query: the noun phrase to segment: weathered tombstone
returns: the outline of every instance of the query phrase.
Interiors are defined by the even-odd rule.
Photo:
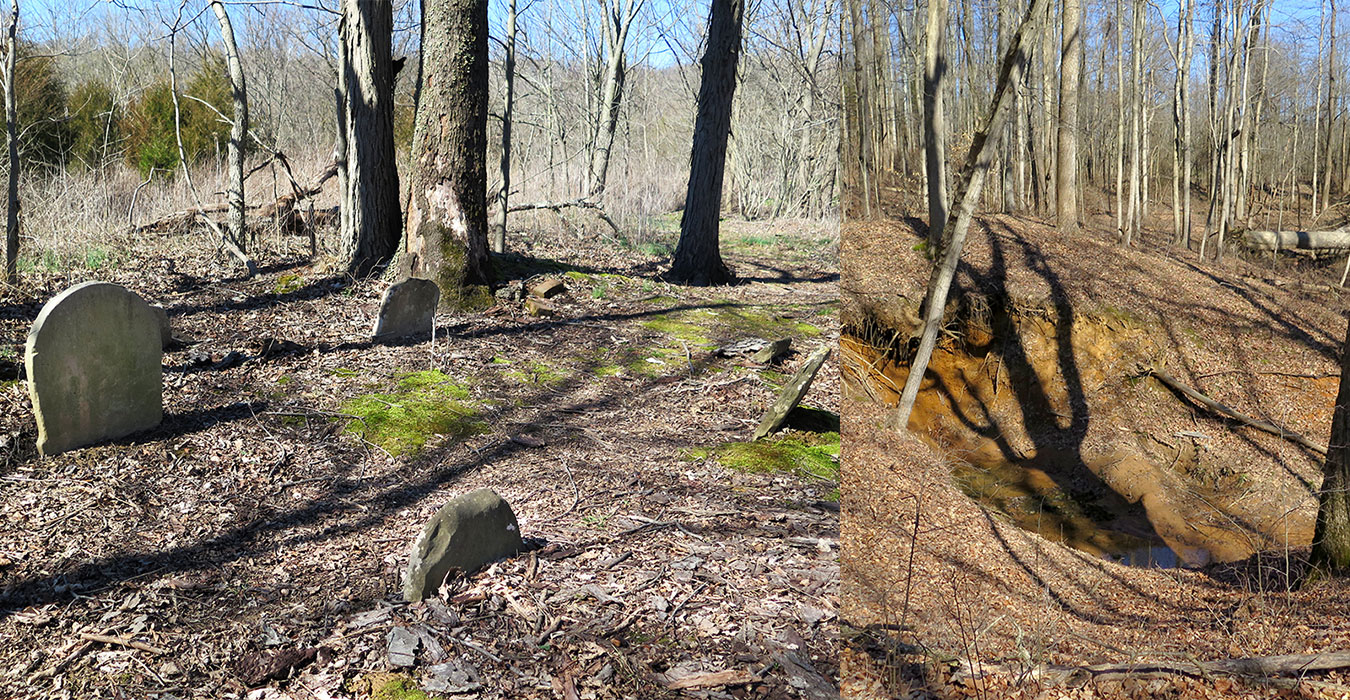
[[[51,455],[156,426],[162,420],[162,349],[160,324],[150,306],[137,295],[113,283],[87,282],[70,288],[50,300],[40,312],[27,339],[25,360],[29,390],[38,426],[37,450],[44,455]]]
[[[817,348],[784,387],[775,403],[764,415],[754,433],[753,439],[757,440],[768,435],[779,428],[804,396],[808,390],[812,381],[828,356],[832,347],[828,342]]]
[[[453,569],[470,572],[489,562],[518,553],[523,545],[515,516],[509,505],[491,489],[483,488],[452,499],[431,518],[414,544],[404,582],[404,598],[411,603],[435,596],[446,575]]]
[[[160,328],[161,348],[168,348],[173,342],[172,331],[166,309],[159,305],[153,305],[149,308],[155,313]]]
[[[751,357],[751,361],[762,364],[769,364],[783,355],[790,349],[791,343],[791,338],[782,338],[767,344],[758,351]]]
[[[431,280],[410,278],[390,287],[384,294],[373,332],[374,340],[387,340],[430,331],[440,295],[439,287]]]

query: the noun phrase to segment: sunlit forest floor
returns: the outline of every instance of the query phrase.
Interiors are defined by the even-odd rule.
[[[1097,201],[1084,231],[1062,235],[1037,217],[985,215],[973,223],[943,337],[909,426],[918,436],[897,434],[890,410],[907,375],[907,343],[928,276],[921,220],[900,218],[845,224],[842,234],[844,420],[841,614],[845,694],[855,697],[1343,697],[1350,693],[1345,672],[1222,673],[1198,662],[1345,650],[1350,644],[1350,585],[1340,579],[1310,578],[1308,564],[1322,454],[1218,415],[1158,381],[1158,371],[1234,409],[1326,445],[1338,379],[1345,304],[1337,283],[1344,258],[1291,261],[1229,250],[1221,264],[1169,246],[1170,214],[1164,206],[1134,248],[1119,247],[1108,211]]]
[[[519,302],[502,302],[483,313],[438,314],[435,336],[376,346],[368,338],[385,281],[353,282],[308,257],[305,239],[263,237],[253,249],[262,273],[247,281],[222,264],[201,234],[121,235],[85,265],[29,265],[19,287],[0,289],[0,640],[0,697],[416,697],[391,693],[452,686],[486,697],[676,697],[683,688],[754,698],[816,697],[837,685],[838,363],[832,359],[817,378],[795,427],[750,447],[744,443],[779,389],[813,347],[838,341],[837,230],[830,224],[727,222],[723,250],[744,284],[714,289],[674,288],[656,277],[674,240],[668,229],[636,245],[563,227],[524,230],[524,219],[495,265],[504,280],[562,279],[567,289],[547,316],[530,316]],[[164,421],[158,428],[108,444],[39,459],[22,366],[24,336],[47,298],[89,278],[115,282],[166,308],[177,339],[164,357]],[[409,549],[427,518],[451,496],[490,486],[509,501],[535,550],[447,583],[440,598],[413,606],[398,602]],[[716,347],[751,336],[792,338],[792,353],[772,366],[714,354]],[[396,668],[388,656],[390,630],[402,627],[420,639],[414,665]],[[138,642],[139,648],[88,640],[91,632]]]

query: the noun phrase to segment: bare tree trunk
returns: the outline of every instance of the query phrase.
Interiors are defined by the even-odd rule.
[[[1078,141],[1077,137],[1080,82],[1083,57],[1083,37],[1084,27],[1081,0],[1063,0],[1063,26],[1058,135],[1056,194],[1057,225],[1061,233],[1076,230],[1080,223],[1078,200]]]
[[[214,0],[211,4],[219,24],[226,56],[231,86],[233,109],[233,120],[228,148],[228,167],[230,175],[230,188],[228,194],[230,236],[241,250],[246,250],[245,200],[244,193],[244,142],[249,126],[247,89],[241,61],[230,19],[222,2]]]
[[[400,264],[406,276],[431,279],[439,285],[443,303],[459,310],[486,306],[492,299],[484,287],[491,282],[492,274],[488,252],[486,194],[488,0],[423,0],[422,51],[423,65],[412,155],[413,159],[411,191],[403,257]]]
[[[1326,127],[1326,135],[1324,139],[1324,148],[1322,190],[1322,201],[1324,207],[1330,206],[1331,180],[1332,170],[1332,153],[1331,146],[1335,116],[1334,108],[1335,90],[1334,84],[1336,63],[1336,0],[1329,0],[1327,62]]]
[[[19,172],[17,111],[15,94],[16,38],[19,9],[18,0],[11,0],[11,15],[5,42],[3,83],[8,163],[7,188],[7,224],[5,268],[5,279],[12,284],[17,281],[17,260],[19,252],[19,211],[18,180]]]
[[[945,45],[947,14],[947,0],[929,0],[927,15],[924,92],[924,131],[928,210],[928,243],[930,252],[936,256],[947,215],[946,121],[943,102],[943,86],[947,65]]]
[[[346,142],[346,164],[341,211],[342,233],[342,257],[350,273],[359,277],[369,275],[390,260],[397,250],[402,232],[401,206],[393,136],[393,113],[392,4],[376,0],[342,0],[342,40],[347,61],[344,82],[346,98],[344,113]]]
[[[516,0],[508,0],[508,7],[504,64],[505,93],[502,120],[500,169],[502,180],[502,184],[497,196],[498,212],[498,223],[491,238],[491,250],[497,254],[506,253],[506,231],[511,178],[511,137],[513,114],[516,49]]]
[[[1129,199],[1125,224],[1124,244],[1128,246],[1132,245],[1134,235],[1138,233],[1142,207],[1141,188],[1142,166],[1142,123],[1144,107],[1142,93],[1143,76],[1142,71],[1143,36],[1145,8],[1143,0],[1135,0],[1133,6],[1131,41],[1132,65],[1131,73],[1130,126],[1131,135],[1130,144]]]
[[[1208,185],[1209,197],[1204,229],[1199,248],[1199,259],[1204,260],[1208,240],[1215,212],[1220,185],[1222,154],[1221,128],[1219,110],[1217,99],[1218,91],[1220,51],[1222,42],[1223,26],[1222,0],[1217,0],[1214,15],[1213,29],[1210,36],[1209,107],[1209,118],[1211,149],[1210,177]]]
[[[1319,183],[1321,150],[1322,98],[1323,75],[1321,70],[1324,54],[1326,15],[1326,0],[1322,0],[1319,24],[1317,61],[1315,70],[1316,92],[1314,109],[1315,113],[1312,150],[1313,159],[1312,170],[1312,201],[1310,217],[1315,221],[1319,213],[1320,193]]]
[[[629,29],[642,5],[643,0],[624,0],[624,5],[621,9],[617,3],[612,7],[606,7],[603,22],[606,45],[607,57],[594,135],[592,156],[588,173],[588,197],[597,197],[604,192],[614,137],[619,117],[626,74],[626,48]]]
[[[707,48],[702,61],[703,72],[691,156],[691,168],[679,241],[667,279],[678,283],[699,286],[726,284],[734,279],[732,272],[721,260],[719,246],[719,226],[724,168],[738,61],[741,49],[744,0],[711,0]]]
[[[1340,378],[1327,453],[1323,466],[1323,480],[1319,490],[1319,507],[1313,542],[1312,561],[1317,567],[1326,570],[1344,570],[1350,567],[1350,325],[1348,325],[1346,339],[1342,350]]]
[[[906,429],[923,377],[935,346],[951,284],[954,278],[964,243],[993,155],[991,136],[999,131],[1009,106],[1012,88],[1017,84],[1035,39],[1034,26],[1040,15],[1044,0],[1032,0],[1001,62],[995,90],[986,119],[980,130],[975,133],[959,178],[955,211],[949,214],[941,255],[933,267],[922,308],[925,317],[919,344],[897,409],[897,428]]]
[[[1185,6],[1183,24],[1185,33],[1181,45],[1181,68],[1180,72],[1181,138],[1181,245],[1188,250],[1191,246],[1191,103],[1189,99],[1189,85],[1191,85],[1191,52],[1195,42],[1195,0],[1184,0]]]
[[[180,29],[181,14],[184,6],[180,6],[178,15],[169,34],[169,58],[168,67],[170,79],[170,94],[173,106],[173,125],[180,167],[185,181],[199,213],[205,210],[194,183],[182,137],[181,106],[177,90],[176,63],[176,45],[177,33]],[[257,273],[257,266],[217,223],[208,217],[202,216],[201,220],[210,228],[221,246],[246,267],[246,276],[251,277]]]
[[[1125,122],[1126,116],[1124,82],[1124,67],[1125,55],[1123,21],[1123,0],[1116,0],[1116,45],[1118,54],[1116,70],[1117,86],[1117,139],[1115,183],[1115,215],[1118,241],[1125,241],[1126,235],[1124,212]]]

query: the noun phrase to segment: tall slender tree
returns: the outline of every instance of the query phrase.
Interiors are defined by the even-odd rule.
[[[5,279],[12,284],[17,280],[17,262],[19,251],[19,213],[20,203],[18,191],[19,167],[17,109],[15,91],[15,73],[17,44],[16,37],[20,11],[18,0],[12,0],[10,17],[5,38],[2,76],[4,105],[6,120],[6,139],[8,155]]]
[[[946,122],[943,93],[943,78],[947,70],[946,48],[947,0],[928,0],[924,71],[924,133],[928,212],[929,216],[928,241],[930,251],[936,254],[947,218]]]
[[[897,409],[896,420],[899,430],[905,430],[936,342],[951,285],[955,275],[966,236],[984,185],[993,157],[994,148],[991,140],[1001,127],[1009,109],[1012,89],[1019,81],[1036,38],[1036,27],[1046,0],[1031,0],[1020,24],[1009,44],[1008,50],[1001,60],[992,100],[980,129],[974,135],[958,180],[955,210],[949,213],[938,258],[933,267],[922,306],[924,317],[919,343]]]
[[[231,22],[222,1],[214,0],[211,6],[218,20],[227,61],[233,109],[233,117],[227,153],[230,182],[228,194],[229,214],[229,234],[241,249],[246,250],[246,239],[244,181],[244,141],[249,129],[247,85],[242,63]]]
[[[1083,55],[1084,25],[1081,0],[1063,0],[1063,22],[1060,81],[1056,192],[1056,212],[1058,228],[1063,232],[1077,229],[1080,223],[1078,196],[1078,114]]]

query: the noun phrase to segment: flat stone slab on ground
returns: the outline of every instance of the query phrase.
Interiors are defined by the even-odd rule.
[[[409,278],[390,287],[384,294],[372,335],[377,340],[387,340],[430,331],[440,296],[439,287],[432,280]]]
[[[42,455],[55,454],[154,427],[162,421],[162,339],[160,321],[149,305],[136,294],[111,283],[88,282],[69,288],[46,303],[28,335],[25,360],[30,395],[38,426],[37,448]]]
[[[453,569],[470,572],[492,561],[518,553],[523,545],[518,525],[511,507],[491,489],[483,488],[452,499],[429,520],[413,546],[404,582],[404,598],[410,602],[416,602],[436,595],[447,574]]]

